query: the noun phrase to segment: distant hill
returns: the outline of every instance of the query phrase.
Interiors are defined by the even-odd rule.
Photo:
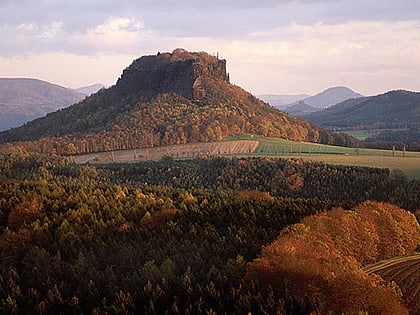
[[[348,100],[321,111],[303,116],[307,119],[322,127],[329,128],[363,127],[376,128],[396,128],[406,126],[410,124],[420,123],[420,93],[400,90],[388,92],[380,95]]]
[[[307,104],[306,102],[302,100],[295,104],[287,107],[287,108],[283,110],[290,114],[296,116],[301,116],[314,112],[319,111],[319,108],[316,108]]]
[[[268,97],[262,99],[266,100],[275,107],[295,116],[302,116],[318,111],[349,99],[359,98],[363,96],[346,87],[333,87],[328,89],[313,96],[308,96],[302,97],[297,95],[295,100],[291,97],[289,98],[290,102],[279,104],[281,103],[274,103],[277,99],[275,98],[270,102]],[[282,100],[287,100],[287,97]]]
[[[226,61],[202,52],[198,53],[177,49],[170,53],[161,53],[151,56],[144,56],[136,60],[124,71],[115,86],[101,90],[77,104],[7,132],[0,133],[0,142],[15,141],[25,141],[28,149],[69,154],[150,147],[174,144],[220,141],[232,135],[247,133],[293,140],[314,142],[325,141],[332,144],[336,140],[343,144],[343,138],[335,136],[302,119],[294,117],[279,111],[237,86],[230,84],[229,76],[226,72]]]
[[[6,130],[23,124],[36,118],[44,116],[49,113],[81,101],[86,96],[73,90],[43,81],[35,79],[21,78],[0,78],[0,130]]]
[[[257,97],[266,102],[272,106],[278,108],[278,109],[282,109],[288,106],[289,104],[294,103],[309,97],[310,96],[306,94],[294,95],[286,95],[268,94],[264,94],[262,95],[257,95]]]
[[[100,89],[105,88],[105,85],[104,85],[100,83],[97,83],[92,85],[78,88],[76,91],[82,94],[89,96],[99,91]]]
[[[363,97],[363,95],[357,93],[346,87],[332,87],[322,92],[310,97],[303,99],[304,102],[312,107],[324,109],[349,99],[351,99]]]
[[[371,147],[384,148],[390,148],[394,145],[400,147],[407,146],[412,150],[420,150],[420,93],[401,90],[387,92],[380,95],[348,100],[326,109],[322,111],[312,113],[304,116],[308,120],[324,128],[339,130],[376,130],[375,134],[366,139],[366,143]]]

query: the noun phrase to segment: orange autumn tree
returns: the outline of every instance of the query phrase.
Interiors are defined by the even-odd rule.
[[[370,222],[376,227],[379,237],[379,241],[377,249],[378,253],[377,261],[397,256],[407,255],[413,253],[420,244],[420,227],[414,214],[404,210],[395,205],[390,204],[367,201],[354,209],[363,220]]]
[[[28,224],[34,221],[38,218],[42,216],[45,210],[43,204],[36,195],[32,195],[34,196],[29,196],[23,201],[17,204],[12,208],[8,217],[8,227],[14,229],[18,228],[25,224]]]
[[[372,222],[365,220],[355,211],[346,211],[341,208],[336,208],[331,211],[308,217],[303,220],[303,223],[312,230],[327,235],[334,240],[335,246],[341,255],[353,257],[362,265],[370,264],[377,261],[378,253],[377,249],[379,241],[379,235],[376,227]]]
[[[307,217],[302,222],[313,230],[327,235],[332,238],[338,251],[343,255],[352,256],[363,266],[385,259],[410,254],[415,251],[420,242],[420,228],[416,218],[413,214],[392,204],[367,201],[347,212],[341,208],[336,208],[331,211]]]
[[[408,314],[407,310],[402,304],[399,289],[392,285],[387,286],[380,277],[367,275],[361,268],[362,265],[382,259],[384,243],[390,245],[389,239],[382,240],[381,238],[404,229],[408,231],[407,236],[397,233],[396,249],[388,253],[405,254],[415,249],[420,240],[420,229],[416,220],[412,220],[412,214],[392,205],[370,202],[366,202],[351,211],[338,209],[306,218],[302,223],[290,226],[283,230],[279,238],[271,244],[263,248],[261,256],[248,265],[246,278],[259,282],[262,286],[271,286],[276,289],[290,292],[294,300],[301,304],[308,303],[313,307],[313,312],[320,313],[332,312],[339,313],[367,312],[374,314]]]

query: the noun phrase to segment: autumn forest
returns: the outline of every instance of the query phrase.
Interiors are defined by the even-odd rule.
[[[21,149],[1,155],[0,192],[0,309],[2,313],[77,314],[117,314],[132,313],[157,314],[310,314],[367,312],[371,314],[408,314],[410,306],[405,304],[398,285],[384,282],[380,277],[364,273],[362,267],[387,258],[410,254],[420,245],[420,228],[414,214],[420,198],[419,181],[411,181],[385,170],[344,166],[333,166],[290,159],[248,158],[212,158],[177,161],[169,159],[160,161],[129,164],[77,165],[69,158],[29,154]]]
[[[235,156],[233,152],[183,156],[168,154],[149,158],[147,151],[162,146],[181,144],[207,144],[239,138],[243,135],[299,141],[300,155],[302,142],[352,147],[358,156],[362,143],[354,137],[325,130],[303,119],[281,112],[230,82],[225,60],[203,52],[195,53],[176,48],[173,52],[141,57],[124,70],[116,85],[98,92],[71,106],[15,128],[0,133],[0,314],[265,314],[408,314],[418,312],[419,266],[411,273],[404,273],[405,283],[364,271],[388,259],[415,258],[420,245],[419,209],[420,201],[420,181],[407,179],[402,171],[311,162],[292,157],[292,144],[288,158],[268,157],[270,145],[253,156],[250,143],[236,142],[246,148]],[[125,149],[135,150],[131,163],[113,158]],[[80,153],[110,154],[110,159],[81,159]],[[145,149],[145,159],[137,159],[136,150]]]

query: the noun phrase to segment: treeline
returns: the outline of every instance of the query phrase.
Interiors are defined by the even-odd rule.
[[[1,294],[0,309],[2,313],[129,313],[162,314],[166,312],[191,314],[265,312],[270,313],[279,307],[280,300],[285,299],[290,306],[295,303],[292,295],[274,297],[261,291],[253,282],[242,283],[247,263],[258,255],[261,246],[274,240],[282,228],[310,214],[329,209],[334,205],[327,201],[281,198],[273,198],[268,193],[250,192],[214,192],[202,190],[189,191],[162,187],[118,185],[97,181],[95,173],[90,167],[70,167],[69,175],[52,175],[57,168],[64,169],[63,162],[56,166],[41,163],[31,178],[6,180],[4,174],[0,186],[1,227],[0,240],[0,288]]]
[[[210,158],[183,160],[176,160],[168,159],[160,161],[151,161],[140,163],[120,163],[97,166],[97,171],[102,180],[122,184],[138,184],[163,185],[175,188],[192,189],[196,188],[218,190],[255,190],[269,192],[272,196],[299,198],[312,198],[322,200],[334,200],[350,207],[368,199],[396,204],[413,212],[418,209],[420,202],[420,180],[406,180],[399,172],[392,173],[387,169],[334,165],[319,163],[308,162],[298,159],[256,158]]]
[[[403,130],[390,130],[384,131],[375,136],[367,138],[364,142],[366,147],[372,148],[383,149],[390,149],[394,147],[399,150],[401,150],[404,148],[411,151],[420,151],[420,129],[405,129]]]
[[[177,162],[168,160],[154,163],[113,165],[101,167],[75,165],[71,159],[29,155],[24,152],[2,153],[0,174],[0,313],[79,314],[83,313],[202,314],[306,314],[319,309],[319,305],[330,305],[324,300],[301,299],[291,286],[274,287],[261,282],[259,278],[246,277],[249,263],[258,258],[264,245],[275,241],[283,228],[299,222],[307,216],[322,213],[340,205],[347,206],[362,198],[349,193],[336,199],[328,190],[338,185],[336,193],[344,193],[345,186],[349,190],[367,180],[368,173],[375,178],[367,183],[376,187],[388,176],[387,172],[371,169],[349,169],[318,164],[310,165],[297,160],[257,159],[201,159]],[[330,184],[313,189],[321,192],[314,198],[302,197],[310,181]],[[267,183],[279,189],[271,191],[265,188]],[[343,175],[343,184],[332,179]],[[278,170],[277,178],[270,175],[269,171]],[[216,180],[212,185],[210,179]]]

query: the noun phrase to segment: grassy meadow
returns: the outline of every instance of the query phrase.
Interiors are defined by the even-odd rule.
[[[297,142],[281,139],[263,137],[251,135],[239,135],[231,138],[227,141],[176,145],[130,150],[122,150],[110,152],[101,152],[85,154],[74,156],[76,163],[100,163],[134,161],[157,160],[167,157],[177,158],[190,158],[214,155],[235,156],[266,156],[287,158],[291,157],[306,160],[338,165],[348,165],[383,168],[387,168],[396,174],[402,172],[408,179],[420,179],[420,152],[399,151],[341,147],[304,142]]]
[[[391,171],[402,172],[407,178],[420,179],[420,152],[399,151],[357,148],[350,148],[302,142],[297,142],[281,139],[260,138],[258,147],[255,153],[259,155],[294,157],[301,158],[304,160],[308,160],[333,164],[386,168],[390,169]]]

